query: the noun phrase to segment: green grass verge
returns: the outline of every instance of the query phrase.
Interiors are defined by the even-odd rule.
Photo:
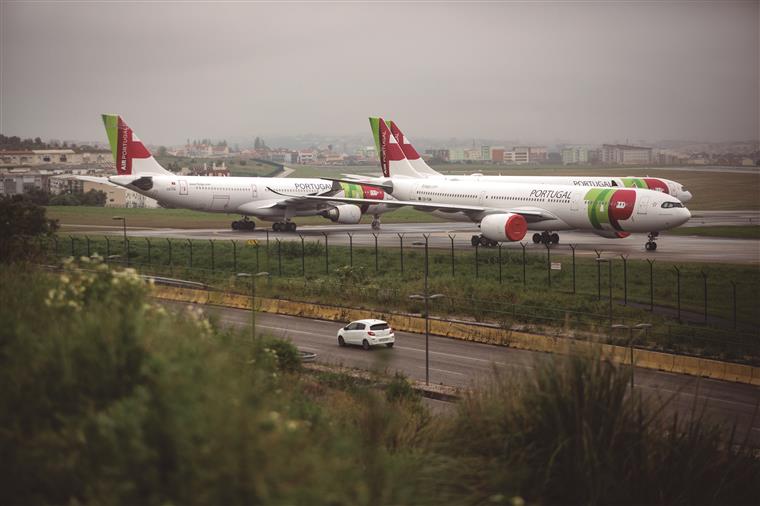
[[[735,226],[715,226],[693,227],[681,227],[668,231],[667,234],[683,236],[689,236],[694,235],[698,236],[730,238],[749,239],[760,239],[760,225],[739,225]]]
[[[183,209],[163,209],[115,208],[76,206],[46,206],[47,218],[58,219],[60,224],[67,225],[67,231],[72,229],[68,226],[88,225],[121,227],[121,223],[113,220],[114,215],[126,217],[128,227],[163,228],[186,228],[190,229],[207,228],[229,228],[232,221],[240,219],[240,215],[202,212]],[[430,214],[407,208],[383,215],[381,219],[386,223],[442,222],[443,220]],[[326,225],[332,222],[322,217],[295,217],[296,223],[306,225]],[[272,223],[255,220],[260,227],[270,228]],[[364,216],[361,222],[367,224],[371,223],[373,216]]]

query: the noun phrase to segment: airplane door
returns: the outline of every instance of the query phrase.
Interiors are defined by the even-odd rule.
[[[180,191],[179,192],[180,195],[188,195],[188,185],[186,180],[180,179],[179,182]]]
[[[257,199],[258,195],[257,185],[253,184],[252,187],[252,197],[255,201]]]
[[[647,213],[647,208],[649,204],[649,199],[650,198],[646,197],[640,200],[638,204],[637,213],[639,215],[646,215]]]

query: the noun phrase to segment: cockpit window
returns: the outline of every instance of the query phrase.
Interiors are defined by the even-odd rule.
[[[682,208],[683,204],[679,202],[667,202],[667,201],[662,203],[661,207],[666,209],[669,208]]]

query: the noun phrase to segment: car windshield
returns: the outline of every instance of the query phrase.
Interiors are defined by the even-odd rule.
[[[389,325],[386,323],[377,323],[379,324],[375,324],[371,325],[370,329],[373,330],[385,330],[389,328]]]

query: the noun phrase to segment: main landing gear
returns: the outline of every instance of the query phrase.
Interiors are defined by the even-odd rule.
[[[247,216],[240,220],[234,221],[231,224],[231,228],[234,230],[238,230],[251,231],[255,230],[256,225],[254,221],[251,221]]]
[[[284,222],[277,222],[273,223],[272,228],[273,232],[295,232],[297,228],[297,223],[290,221]]]
[[[533,234],[532,239],[535,244],[539,244],[539,243],[547,245],[558,244],[560,240],[558,233],[552,233],[545,231],[540,234],[536,233]]]
[[[657,247],[656,239],[659,235],[659,232],[650,232],[648,235],[648,241],[645,245],[645,249],[648,251],[656,251]]]
[[[494,247],[498,246],[498,241],[493,240],[489,239],[482,235],[473,235],[471,238],[471,245],[474,247],[478,246],[483,247]]]
[[[381,226],[381,224],[379,216],[374,216],[374,218],[372,222],[371,221],[371,226],[372,230],[380,230]]]

